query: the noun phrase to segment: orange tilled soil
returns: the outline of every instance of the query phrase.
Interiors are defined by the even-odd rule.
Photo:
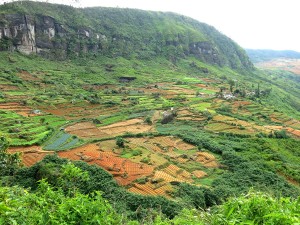
[[[12,147],[8,149],[8,152],[11,153],[21,152],[22,154],[22,161],[25,166],[31,166],[40,161],[47,155],[50,154],[54,154],[54,152],[50,151],[43,151],[41,147],[42,146],[29,146],[27,147]]]
[[[300,138],[300,130],[298,130],[290,128],[286,128],[287,132],[297,137],[298,138]]]
[[[148,176],[154,171],[154,167],[142,163],[138,163],[132,162],[130,160],[122,158],[112,152],[105,152],[101,151],[98,145],[94,144],[90,144],[85,146],[84,146],[73,149],[69,151],[60,152],[57,154],[61,157],[70,159],[75,160],[81,160],[85,161],[90,164],[96,164],[103,168],[113,175],[120,185],[125,185],[129,184],[133,181],[140,177]]]

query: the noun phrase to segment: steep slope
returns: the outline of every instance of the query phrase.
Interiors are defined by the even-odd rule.
[[[115,57],[120,56],[129,58],[148,59],[157,56],[164,56],[176,63],[177,59],[189,56],[194,56],[207,63],[230,67],[234,69],[253,69],[252,63],[241,48],[229,38],[218,32],[215,28],[187,17],[171,13],[154,12],[131,9],[97,8],[76,9],[68,6],[31,2],[27,2],[7,4],[0,6],[0,50],[12,50],[16,49],[27,54],[34,52],[53,58],[63,58],[75,56],[81,54],[102,54]]]

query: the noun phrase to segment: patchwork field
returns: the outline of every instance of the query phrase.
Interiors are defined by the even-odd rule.
[[[55,154],[71,160],[80,160],[97,165],[111,173],[119,184],[136,193],[148,195],[160,195],[171,197],[175,186],[182,182],[199,186],[210,187],[215,179],[227,171],[221,162],[222,155],[210,150],[214,145],[205,145],[196,138],[190,140],[186,133],[195,134],[205,132],[212,137],[225,136],[248,138],[269,138],[289,136],[296,139],[300,139],[300,122],[296,116],[292,117],[274,108],[257,101],[250,95],[254,93],[253,85],[233,86],[239,94],[242,89],[251,96],[241,97],[238,93],[231,100],[219,96],[221,91],[230,91],[229,78],[217,74],[216,70],[206,75],[191,72],[191,76],[170,76],[164,80],[158,74],[155,81],[138,80],[131,83],[120,82],[118,76],[107,82],[99,75],[87,74],[75,77],[76,71],[68,72],[54,68],[37,71],[18,70],[12,75],[3,73],[0,78],[2,82],[0,86],[0,122],[2,126],[1,132],[9,139],[11,145],[9,152],[22,152],[22,159],[25,166],[30,166],[44,158],[48,154]],[[121,140],[123,144],[117,145],[117,139]]]

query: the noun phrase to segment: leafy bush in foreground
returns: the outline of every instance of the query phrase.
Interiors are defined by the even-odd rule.
[[[28,192],[27,190],[16,186],[12,187],[0,187],[0,224],[101,224],[124,224],[137,225],[141,223],[137,221],[130,221],[123,215],[117,213],[106,200],[104,200],[99,192],[88,195],[82,194],[76,191],[72,196],[67,195],[60,189],[56,190],[44,180],[41,180],[35,193]],[[180,214],[173,219],[165,219],[157,212],[149,212],[155,217],[151,218],[147,214],[141,224],[166,225],[170,224],[177,225],[185,224],[194,225],[253,224],[253,225],[266,224],[279,225],[300,224],[300,199],[294,200],[287,198],[274,198],[271,196],[263,193],[251,191],[246,195],[230,199],[222,205],[214,207],[208,211],[192,209],[183,209]]]
[[[99,193],[89,195],[85,195],[78,193],[77,191],[73,197],[67,196],[60,190],[54,190],[46,181],[41,180],[38,188],[35,193],[30,193],[26,190],[18,187],[0,187],[0,224],[70,224],[120,224],[120,217],[112,208],[101,196]]]
[[[211,216],[208,216],[208,220],[207,224],[216,224],[220,225],[224,224],[270,224],[279,225],[300,224],[300,198],[297,200],[293,200],[290,198],[273,198],[272,196],[262,193],[258,193],[251,191],[247,195],[243,195],[237,198],[232,198],[230,199],[222,205],[213,210]]]

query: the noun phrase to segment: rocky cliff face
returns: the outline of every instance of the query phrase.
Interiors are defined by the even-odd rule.
[[[214,63],[215,64],[221,65],[221,61],[219,57],[219,53],[218,51],[211,43],[207,42],[198,42],[196,43],[191,43],[189,46],[190,54],[192,54],[201,59],[205,61],[209,61]]]
[[[66,25],[60,24],[53,18],[48,16],[35,16],[15,14],[10,14],[2,16],[2,20],[7,21],[5,25],[0,26],[0,40],[2,39],[11,40],[11,44],[7,50],[17,50],[25,54],[38,53],[44,55],[48,53],[52,50],[59,50],[65,57],[69,49],[77,53],[82,52],[84,53],[101,51],[102,47],[101,43],[109,39],[104,35],[94,32],[88,28],[82,28],[75,31]],[[210,42],[202,42],[190,43],[189,50],[185,53],[194,55],[203,60],[218,64],[222,64],[221,63],[218,57],[218,51]],[[181,43],[168,41],[164,44],[167,46],[177,46]],[[115,45],[112,43],[120,41],[117,37],[110,37],[110,45]],[[90,41],[92,43],[82,43],[80,40]],[[123,39],[122,42],[131,41]]]
[[[7,23],[4,27],[0,27],[0,39],[11,40],[12,44],[9,46],[10,50],[16,49],[20,51],[21,52],[28,54],[34,52],[36,52],[36,45],[35,26],[33,18],[29,16],[23,15],[5,15],[4,18]]]

